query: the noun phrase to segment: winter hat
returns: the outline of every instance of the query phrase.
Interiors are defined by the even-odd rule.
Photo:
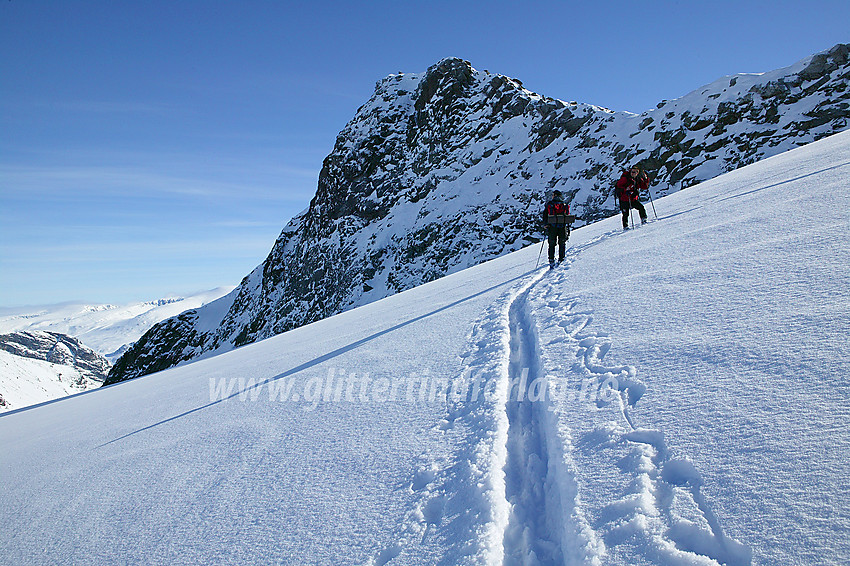
[[[560,190],[554,190],[553,193],[553,197],[558,197],[562,196],[562,194]]]

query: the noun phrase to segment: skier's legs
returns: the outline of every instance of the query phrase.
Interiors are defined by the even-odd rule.
[[[622,214],[622,219],[623,229],[628,228],[629,216],[629,203],[621,201],[620,203],[620,207]]]
[[[558,246],[559,258],[559,262],[563,261],[565,257],[566,243],[566,225],[558,228],[558,240],[559,248]]]
[[[556,240],[557,242],[557,231],[554,225],[547,226],[548,246],[548,258],[550,264],[554,263]]]
[[[644,222],[647,220],[647,213],[642,203],[638,200],[634,200],[632,204],[633,207],[638,210],[642,222]]]

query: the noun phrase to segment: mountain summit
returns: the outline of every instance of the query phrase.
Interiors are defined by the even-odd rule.
[[[157,371],[196,357],[250,343],[396,293],[540,241],[539,213],[548,191],[559,189],[584,224],[613,214],[612,186],[621,168],[639,162],[650,174],[657,197],[846,129],[850,115],[850,46],[843,44],[771,73],[728,76],[640,115],[541,96],[524,88],[519,80],[474,69],[468,61],[447,57],[421,74],[393,74],[377,83],[374,94],[339,134],[332,152],[324,161],[316,193],[308,209],[291,220],[282,231],[266,260],[248,275],[232,293],[200,309],[190,310],[156,325],[116,362],[106,383],[113,383]]]

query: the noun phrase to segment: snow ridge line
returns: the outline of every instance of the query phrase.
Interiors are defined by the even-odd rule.
[[[622,492],[622,497],[603,508],[593,526],[600,535],[601,554],[607,553],[603,540],[611,547],[641,538],[645,540],[639,553],[652,562],[675,564],[725,564],[729,566],[751,565],[751,549],[726,536],[717,517],[701,492],[702,477],[690,461],[671,457],[662,431],[643,428],[637,425],[631,411],[648,389],[638,378],[636,366],[624,364],[609,364],[604,361],[614,342],[607,335],[586,331],[593,320],[592,311],[578,309],[579,297],[562,297],[558,289],[564,281],[557,272],[551,283],[528,301],[551,314],[542,318],[538,332],[544,335],[545,351],[540,365],[552,375],[560,373],[557,360],[576,359],[569,373],[592,379],[601,385],[591,399],[601,411],[607,405],[602,389],[615,378],[617,386],[615,398],[625,426],[598,427],[587,437],[603,438],[597,444],[596,458],[602,460],[605,450],[627,451],[628,455],[615,463],[618,468],[632,475],[632,481]],[[674,505],[681,507],[684,494],[689,495],[697,520],[684,519],[674,511]],[[562,404],[552,409],[553,429],[558,430],[557,422],[568,411],[581,415],[581,407]],[[561,446],[572,449],[569,427],[560,426]],[[586,403],[580,395],[578,403]]]

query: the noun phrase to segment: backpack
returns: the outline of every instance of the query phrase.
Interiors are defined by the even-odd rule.
[[[547,215],[547,223],[551,225],[564,225],[568,224],[568,219],[569,209],[567,204],[562,201],[550,201],[547,205],[546,209]]]

